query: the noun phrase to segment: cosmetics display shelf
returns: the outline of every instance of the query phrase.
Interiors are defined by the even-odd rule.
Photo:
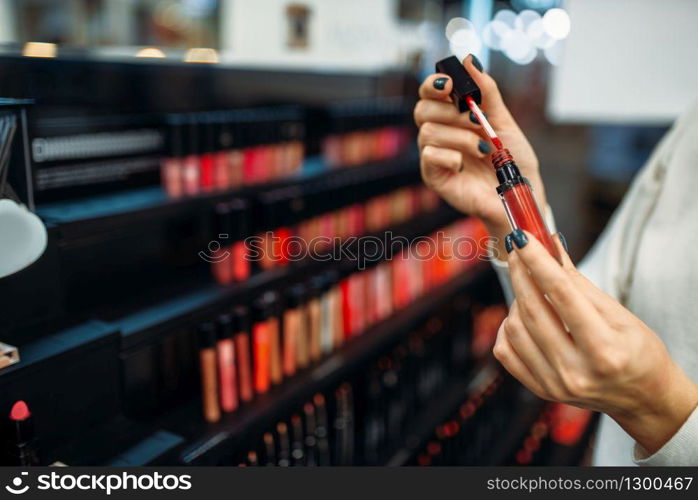
[[[104,423],[84,430],[78,439],[60,443],[54,448],[43,453],[42,457],[48,464],[58,461],[67,465],[94,466],[140,466],[149,464],[183,443],[183,437],[161,429],[154,429],[148,424],[120,415]],[[99,446],[94,445],[99,442]]]
[[[298,174],[287,179],[243,187],[232,190],[203,193],[177,199],[169,198],[163,188],[159,186],[141,188],[89,197],[42,204],[37,207],[37,213],[43,219],[63,226],[89,222],[99,223],[102,228],[105,223],[116,225],[140,223],[153,219],[189,214],[197,211],[210,209],[215,203],[237,197],[248,198],[257,196],[265,192],[287,187],[301,187],[312,190],[313,186],[325,183],[340,185],[348,183],[359,174],[363,174],[366,182],[374,182],[415,170],[417,156],[415,151],[410,151],[397,158],[386,161],[372,163],[356,167],[330,169],[314,162],[307,162]]]
[[[138,351],[177,329],[188,329],[235,304],[244,303],[266,289],[281,287],[285,280],[294,280],[320,269],[328,263],[308,261],[257,274],[243,284],[226,286],[210,285],[177,298],[116,318],[101,317],[101,321],[89,321],[20,345],[21,362],[0,372],[0,380],[2,409],[9,411],[12,400],[25,399],[36,414],[46,458],[84,465],[116,462],[143,465],[167,456],[161,463],[186,461],[168,450],[185,442],[194,450],[182,455],[201,454],[201,450],[218,438],[209,429],[225,429],[226,436],[256,422],[260,415],[268,415],[294,401],[340,375],[407,330],[410,324],[460,288],[480,281],[484,263],[478,263],[469,272],[420,299],[414,306],[372,329],[318,366],[257,400],[238,414],[233,415],[220,426],[206,427],[201,416],[201,403],[198,397],[190,401],[184,396],[185,405],[160,418],[124,414],[125,403],[118,359]],[[391,228],[394,235],[412,238],[427,234],[463,216],[444,206],[436,210]],[[67,366],[71,369],[61,369],[58,377],[55,370]],[[75,386],[84,387],[81,391],[74,391]]]
[[[491,268],[485,263],[477,263],[472,268],[417,300],[408,308],[395,313],[387,319],[366,330],[363,334],[349,341],[337,351],[316,365],[268,392],[238,411],[225,416],[216,424],[206,424],[201,417],[201,401],[197,398],[169,412],[158,421],[158,427],[189,438],[187,443],[177,450],[175,456],[166,455],[157,463],[173,463],[195,465],[218,464],[229,448],[235,441],[273,423],[279,414],[300,405],[315,393],[334,385],[369,361],[386,348],[400,340],[412,327],[459,291],[476,288],[492,278]],[[452,397],[462,394],[463,388],[458,386],[453,389]]]
[[[207,285],[172,299],[147,307],[121,314],[116,306],[110,307],[110,314],[106,319],[118,326],[122,334],[122,349],[127,349],[156,338],[162,333],[178,326],[191,325],[195,322],[210,316],[228,305],[249,302],[266,289],[277,289],[283,285],[321,271],[329,264],[326,260],[312,258],[259,273],[242,283],[223,286],[215,284]],[[411,239],[427,235],[463,216],[446,205],[431,212],[381,231],[366,236],[372,238],[379,238],[382,242],[389,233],[396,239],[400,237]],[[355,252],[358,241],[347,250]],[[343,261],[354,267],[357,262]]]
[[[464,377],[458,377],[444,388],[438,396],[423,410],[416,416],[411,426],[406,430],[402,446],[387,454],[388,458],[384,463],[388,466],[404,466],[425,443],[433,433],[435,427],[449,416],[458,405],[462,403],[474,389],[481,385],[482,381],[493,377],[497,370],[497,363],[490,355],[475,367],[471,371],[469,375]]]
[[[546,404],[544,400],[538,398],[529,391],[522,387],[519,393],[519,402],[518,406],[519,410],[516,415],[512,415],[506,432],[500,435],[496,443],[482,459],[480,465],[499,465],[506,464],[516,451],[517,446],[519,446],[525,437],[531,426],[540,415],[544,409]]]

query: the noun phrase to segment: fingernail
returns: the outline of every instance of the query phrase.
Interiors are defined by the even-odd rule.
[[[472,58],[472,64],[479,70],[477,71],[483,72],[483,67],[481,63],[477,57],[473,54],[471,54]]]
[[[558,238],[559,238],[562,245],[567,253],[569,253],[568,246],[566,239],[563,233],[562,232],[558,232]]]
[[[480,140],[478,145],[478,149],[482,154],[486,154],[490,152],[491,149],[489,145],[484,140]]]
[[[442,77],[435,80],[434,79],[433,86],[438,90],[442,90],[445,88],[447,81],[448,83],[448,78]]]
[[[471,122],[475,124],[479,125],[480,123],[476,115],[471,111],[469,117]],[[483,113],[486,119],[489,116],[485,113]]]
[[[510,234],[507,234],[505,237],[505,247],[508,253],[510,253],[513,251],[513,247],[512,238]]]
[[[516,229],[510,233],[513,240],[517,248],[521,249],[527,245],[528,239],[525,234],[521,229]]]

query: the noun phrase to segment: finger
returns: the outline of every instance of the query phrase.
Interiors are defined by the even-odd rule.
[[[516,298],[517,309],[533,341],[538,347],[549,363],[553,366],[558,367],[570,362],[574,354],[574,344],[562,323],[553,309],[531,277],[527,269],[515,251],[509,257],[509,269],[512,285]]]
[[[484,141],[477,133],[457,127],[442,124],[433,122],[426,122],[420,128],[418,139],[418,143],[420,150],[428,145],[456,150],[478,159],[483,159],[487,157],[488,149],[484,148],[480,143]]]
[[[559,234],[557,233],[553,236],[553,240],[557,247],[563,268],[567,270],[569,274],[577,285],[579,289],[592,304],[602,316],[610,322],[614,322],[618,318],[625,317],[626,309],[616,300],[604,292],[578,271],[572,262],[560,239]]]
[[[460,113],[453,104],[448,102],[428,99],[422,99],[416,104],[414,114],[415,122],[418,127],[427,122],[435,122],[468,129],[480,133],[482,129],[479,124],[471,118],[471,113]]]
[[[422,149],[420,162],[423,176],[428,176],[430,169],[445,169],[455,173],[460,171],[463,161],[462,153],[456,150],[428,145]]]
[[[450,94],[452,90],[452,82],[450,77],[445,74],[437,73],[427,77],[420,86],[419,91],[419,97],[422,99],[430,99],[446,101],[450,100]],[[443,88],[439,88],[442,81],[443,83]],[[445,83],[440,79],[446,79]]]
[[[505,320],[500,327],[493,350],[494,356],[504,367],[508,372],[539,397],[544,397],[546,393],[543,388],[526,366],[520,359],[511,345],[504,331]]]
[[[508,316],[505,321],[504,332],[509,342],[520,359],[540,385],[550,393],[549,386],[559,386],[561,382],[556,370],[551,365],[548,360],[533,339],[527,327],[523,321],[520,313],[518,299],[513,303]]]
[[[534,236],[527,232],[525,234],[527,242],[522,246],[516,245],[516,252],[530,272],[533,280],[537,286],[548,298],[558,316],[568,327],[576,343],[588,350],[592,349],[597,341],[599,332],[605,331],[603,320],[592,304],[579,290],[567,270],[560,265]],[[518,237],[513,237],[515,243]]]
[[[495,80],[490,75],[490,74],[480,70],[474,63],[472,53],[464,59],[463,63],[466,70],[481,90],[482,98],[481,108],[491,114],[504,114],[509,115],[509,112],[504,102]]]

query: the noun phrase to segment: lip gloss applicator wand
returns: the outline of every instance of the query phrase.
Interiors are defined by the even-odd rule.
[[[461,113],[471,111],[477,118],[481,126],[495,147],[495,151],[491,156],[491,161],[498,181],[497,192],[503,203],[507,217],[512,229],[522,229],[534,235],[559,262],[561,257],[551,237],[550,233],[536,201],[529,181],[523,177],[510,152],[506,149],[482,111],[479,106],[482,99],[480,89],[461,63],[454,55],[436,63],[436,71],[451,76],[453,87],[451,98]]]

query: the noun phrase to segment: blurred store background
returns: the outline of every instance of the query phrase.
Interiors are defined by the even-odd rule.
[[[587,455],[593,420],[587,412],[539,401],[500,370],[489,353],[505,311],[497,280],[480,254],[458,263],[452,247],[424,262],[392,248],[364,269],[351,262],[291,262],[286,247],[279,261],[248,264],[242,239],[272,232],[283,243],[296,237],[384,235],[389,230],[412,240],[437,232],[482,237],[480,223],[450,210],[420,185],[412,111],[419,83],[444,56],[475,53],[497,80],[509,106],[539,156],[551,206],[577,260],[581,258],[600,233],[640,167],[674,120],[695,101],[697,92],[698,2],[685,0],[67,0],[10,0],[0,2],[0,98],[0,122],[0,194],[35,211],[48,235],[31,248],[46,248],[38,262],[0,280],[0,410],[15,426],[34,415],[42,463],[311,465],[580,464]],[[35,462],[30,447],[5,428],[3,439],[16,447],[2,463]]]
[[[581,257],[602,227],[633,176],[668,126],[694,99],[698,70],[690,61],[697,39],[692,25],[698,14],[698,5],[690,0],[670,0],[659,10],[654,0],[511,0],[357,0],[350,2],[330,0],[289,1],[285,0],[68,0],[60,3],[47,0],[17,0],[0,4],[0,41],[5,52],[41,56],[123,60],[139,56],[170,61],[191,61],[272,69],[297,68],[321,72],[403,69],[424,75],[431,71],[433,61],[452,50],[444,32],[449,20],[461,17],[471,21],[455,50],[459,55],[475,52],[501,84],[510,105],[541,158],[551,200],[561,228],[565,229],[577,257]],[[551,9],[560,9],[556,15],[541,19]]]

